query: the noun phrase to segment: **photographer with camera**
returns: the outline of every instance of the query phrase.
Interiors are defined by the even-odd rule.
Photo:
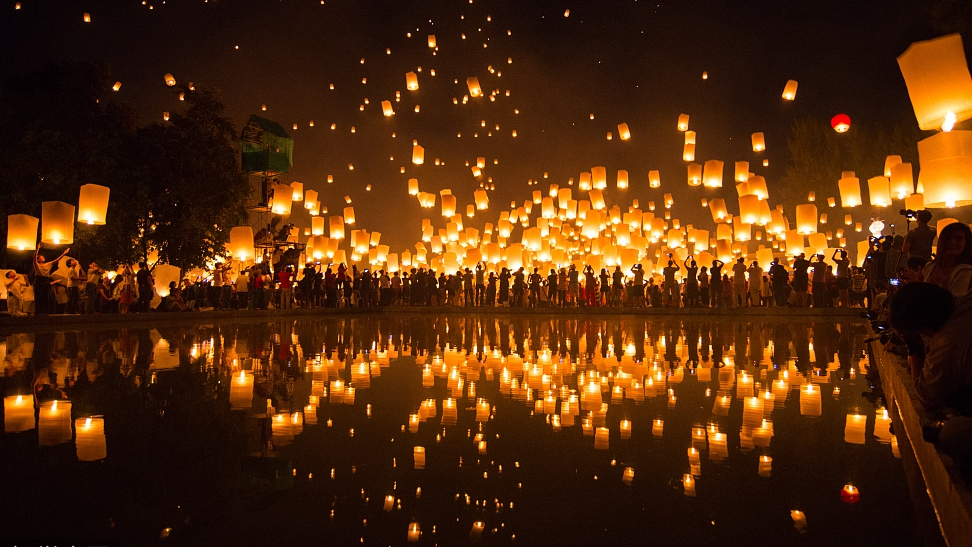
[[[917,225],[907,233],[901,251],[901,257],[905,259],[909,269],[919,271],[931,259],[932,247],[936,234],[935,228],[928,226],[933,214],[925,208],[914,213],[914,217],[917,221]],[[903,212],[907,217],[911,219],[911,210]]]

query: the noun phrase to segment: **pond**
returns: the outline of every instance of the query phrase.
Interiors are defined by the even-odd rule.
[[[5,542],[97,541],[114,545],[461,545],[609,545],[613,544],[768,545],[900,544],[915,537],[916,521],[888,417],[865,354],[866,325],[860,321],[778,317],[739,321],[693,317],[439,316],[405,313],[337,318],[236,322],[142,328],[15,333],[0,337],[3,361],[4,431],[0,439],[0,470],[6,509],[0,517],[0,534]]]

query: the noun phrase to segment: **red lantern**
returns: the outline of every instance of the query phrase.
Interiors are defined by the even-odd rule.
[[[843,133],[849,130],[851,122],[850,117],[845,114],[838,114],[832,118],[831,123],[834,130],[839,133]]]
[[[857,503],[860,499],[860,494],[859,489],[855,486],[850,484],[846,484],[843,488],[841,492],[840,497],[842,502],[850,504]]]

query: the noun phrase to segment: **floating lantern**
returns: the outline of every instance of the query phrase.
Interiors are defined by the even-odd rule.
[[[415,72],[406,72],[406,88],[410,91],[414,91],[419,89],[419,85],[417,75]]]
[[[407,536],[407,541],[411,543],[419,541],[421,533],[419,523],[413,522],[409,524]]]
[[[911,195],[914,191],[914,187],[913,168],[911,163],[898,163],[890,168],[890,193],[897,199],[901,200]]]
[[[408,181],[408,195],[418,195],[419,191],[418,180],[415,178],[409,178]]]
[[[33,400],[32,396],[15,395],[4,397],[4,431],[7,433],[18,433],[34,429],[35,425]]]
[[[176,80],[172,74],[167,72],[164,76],[164,80],[167,86],[172,87],[176,85]]]
[[[696,163],[691,163],[687,165],[687,181],[689,186],[696,187],[702,185],[703,171],[703,166]]]
[[[617,173],[617,189],[627,189],[629,182],[628,170],[619,170]]]
[[[425,149],[421,146],[417,144],[413,144],[412,157],[412,163],[416,165],[421,165],[424,163]]]
[[[719,160],[709,160],[704,163],[703,184],[706,188],[721,188],[723,178],[724,162]]]
[[[38,415],[38,445],[43,446],[52,446],[70,442],[72,437],[71,401],[62,399],[42,402],[39,406]],[[33,409],[31,409],[29,419],[33,423]],[[6,426],[5,431],[11,432]]]
[[[116,81],[113,86],[112,88],[115,92],[119,91],[122,84],[120,81]]]
[[[919,161],[920,167],[918,184],[923,190],[925,208],[947,208],[972,204],[972,131],[952,131],[947,133],[940,133],[918,142]]]
[[[252,227],[248,226],[239,226],[231,229],[230,234],[230,251],[234,258],[240,261],[246,261],[254,258],[254,236]]]
[[[606,168],[603,166],[596,166],[591,168],[591,184],[593,189],[602,190],[607,187],[606,176]]]
[[[782,95],[782,98],[789,101],[794,101],[798,85],[798,82],[794,80],[788,80],[785,85]]]
[[[95,461],[103,459],[107,457],[106,442],[104,430],[104,419],[100,416],[85,418],[79,418],[75,420],[76,440],[76,448],[77,456],[79,461]]]
[[[650,188],[660,188],[660,172],[657,170],[650,170],[648,175],[649,183]]]
[[[305,208],[312,209],[314,205],[317,201],[318,196],[318,192],[313,190],[306,190],[304,198],[305,204]]]
[[[621,140],[625,141],[630,139],[630,132],[627,123],[622,123],[618,125],[618,133]]]
[[[333,240],[341,240],[345,238],[344,218],[341,216],[331,216],[329,219],[329,238]]]
[[[345,207],[343,211],[345,223],[352,226],[355,222],[355,216],[353,207]]]
[[[860,494],[859,489],[855,486],[850,484],[846,484],[841,491],[840,497],[841,501],[848,504],[852,504],[857,503],[860,499]]]
[[[469,77],[466,81],[467,86],[469,91],[469,95],[474,98],[482,96],[482,90],[479,81],[477,77]]]
[[[757,132],[752,134],[752,146],[754,152],[761,152],[765,150],[765,140],[763,132]]]
[[[12,215],[8,215],[8,220],[7,227],[8,231],[7,238],[7,248],[24,251],[25,250],[35,250],[37,242],[37,234],[39,219],[29,215],[16,214]]]
[[[683,161],[694,161],[695,157],[695,149],[696,145],[693,143],[686,143],[683,148]]]
[[[943,129],[947,118],[951,118],[952,123],[963,121],[972,117],[972,81],[966,60],[962,38],[958,33],[912,44],[897,60],[908,89],[909,94],[920,129],[925,130]]]
[[[850,208],[858,206],[862,204],[860,185],[859,179],[853,176],[852,172],[849,176],[843,176],[838,182],[838,187],[840,192],[842,208]]]
[[[272,194],[272,205],[271,209],[274,215],[286,216],[290,215],[293,201],[293,192],[290,186],[282,184],[274,184]]]
[[[750,177],[749,172],[749,162],[745,161],[736,161],[734,164],[734,180],[741,183],[748,181]]]
[[[815,205],[811,204],[801,204],[796,206],[796,220],[798,232],[802,234],[809,234],[817,232],[817,209]]]
[[[304,200],[304,196],[303,183],[297,182],[291,182],[290,186],[292,190],[292,201],[298,202]]]
[[[56,245],[65,245],[73,243],[75,212],[75,206],[59,201],[42,202],[41,233],[41,242]]]
[[[383,115],[386,117],[392,117],[395,113],[393,108],[391,102],[387,100],[382,100],[381,104]]]
[[[870,205],[877,207],[885,207],[891,205],[890,181],[886,176],[868,178],[868,184],[870,200]]]
[[[428,47],[433,49],[437,47],[436,42],[436,37],[437,36],[429,34],[427,39]]]
[[[919,193],[915,193],[905,198],[905,208],[917,211],[925,208],[924,205],[924,195]]]
[[[689,126],[689,120],[690,116],[687,114],[680,114],[678,118],[677,127],[679,131],[687,131]]]
[[[791,521],[792,520],[796,529],[802,531],[806,528],[807,524],[806,516],[802,511],[798,510],[790,510]]]
[[[845,114],[838,114],[832,118],[831,123],[834,130],[839,133],[843,133],[848,131],[850,127],[851,122],[850,117]]]
[[[891,177],[891,172],[893,167],[902,163],[902,159],[900,155],[888,155],[885,160],[884,175],[886,177]]]

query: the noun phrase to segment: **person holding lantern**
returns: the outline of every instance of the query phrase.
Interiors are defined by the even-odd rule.
[[[45,315],[51,313],[53,296],[51,286],[51,280],[52,269],[55,264],[68,254],[70,248],[65,249],[65,251],[54,260],[49,263],[41,253],[39,245],[34,254],[32,275],[34,276],[35,300],[35,309],[37,315]]]

